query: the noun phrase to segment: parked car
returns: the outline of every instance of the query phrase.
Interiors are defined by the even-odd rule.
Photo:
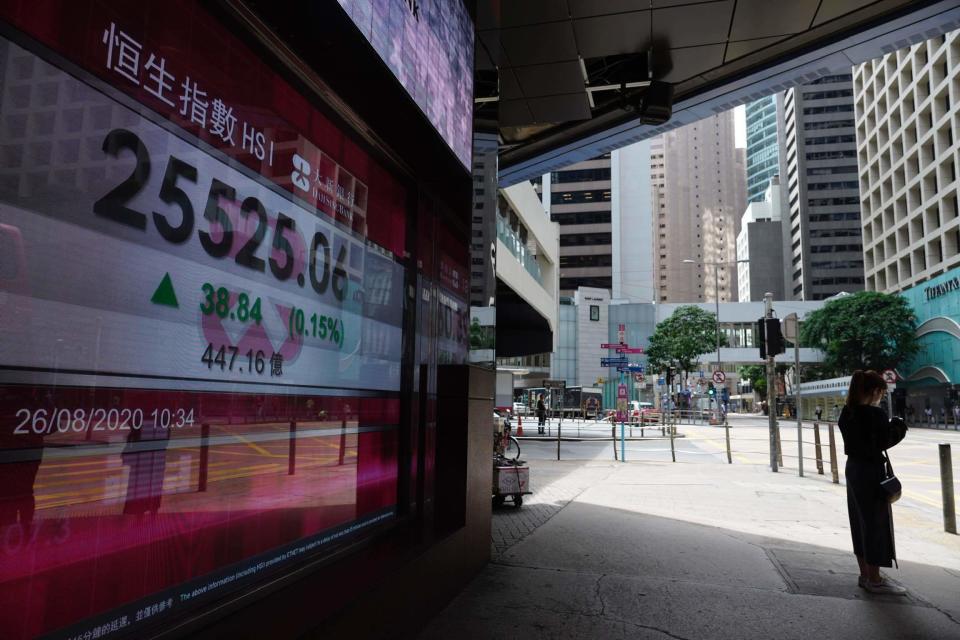
[[[527,406],[522,402],[513,402],[513,411],[514,415],[525,416],[527,415]]]

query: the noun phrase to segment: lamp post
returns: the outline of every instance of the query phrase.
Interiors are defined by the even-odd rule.
[[[717,355],[716,360],[717,370],[722,371],[721,354],[720,324],[719,291],[719,275],[721,266],[726,266],[737,265],[741,263],[748,263],[750,259],[741,259],[733,261],[707,262],[699,261],[691,259],[684,259],[682,263],[693,264],[699,264],[703,266],[715,266],[715,284],[716,344]],[[720,402],[718,397],[717,403],[719,408]]]

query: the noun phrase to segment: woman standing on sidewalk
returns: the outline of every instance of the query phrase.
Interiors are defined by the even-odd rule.
[[[844,451],[848,458],[846,465],[847,499],[853,546],[860,569],[859,586],[872,593],[903,595],[903,588],[884,579],[880,573],[880,567],[891,567],[895,557],[892,511],[886,495],[880,484],[885,477],[884,452],[904,439],[907,427],[901,418],[889,419],[879,405],[886,390],[886,383],[876,371],[857,371],[852,376],[846,402],[838,421],[844,444]]]

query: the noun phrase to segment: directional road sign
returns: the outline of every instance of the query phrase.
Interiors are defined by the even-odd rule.
[[[601,367],[625,367],[629,364],[626,358],[601,358]]]
[[[615,349],[619,352],[623,348],[627,347],[627,345],[620,343],[601,343],[601,349]]]
[[[617,349],[618,352],[626,354],[643,354],[645,350],[641,347],[630,347],[624,346]]]

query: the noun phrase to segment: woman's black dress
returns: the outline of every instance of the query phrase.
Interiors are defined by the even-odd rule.
[[[859,405],[854,407],[844,407],[838,422],[844,444],[844,452],[848,456],[845,473],[849,516],[854,552],[869,564],[884,567],[891,567],[896,557],[891,507],[880,485],[885,476],[883,452],[897,444],[904,438],[907,428],[901,418],[887,419],[886,413],[878,407],[867,405]]]

